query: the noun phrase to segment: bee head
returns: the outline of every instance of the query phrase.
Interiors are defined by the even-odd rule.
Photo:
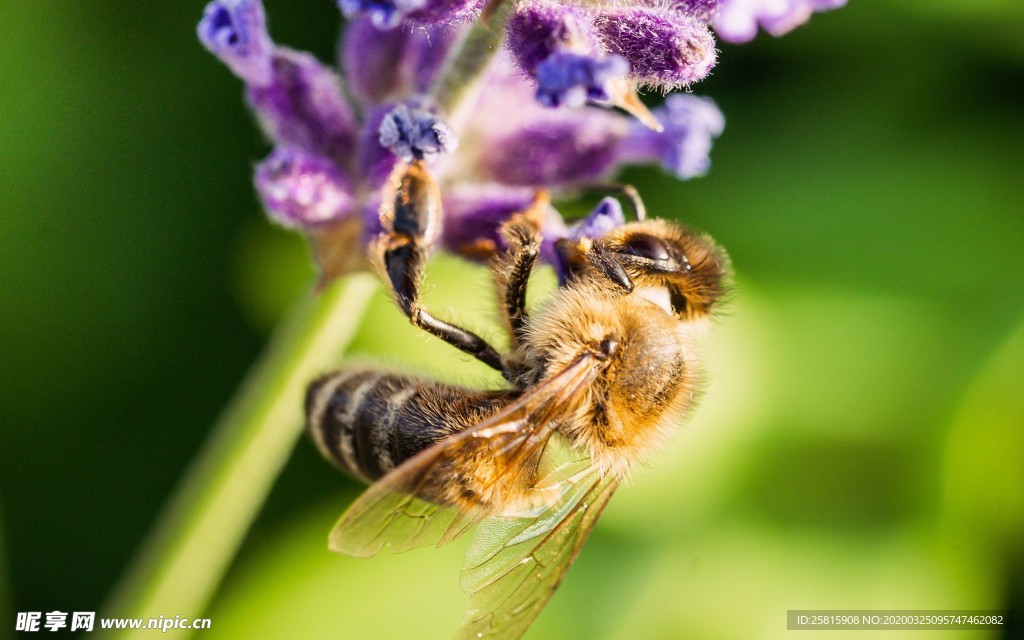
[[[668,293],[668,303],[673,313],[683,319],[696,319],[709,315],[723,293],[729,273],[729,263],[727,255],[710,237],[663,220],[650,220],[622,225],[595,242],[620,264],[637,289],[665,288]]]

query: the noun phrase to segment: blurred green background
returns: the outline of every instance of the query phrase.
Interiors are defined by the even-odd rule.
[[[736,301],[709,336],[706,353],[711,383],[702,408],[658,459],[615,497],[560,591],[527,638],[735,638],[812,637],[786,630],[786,609],[1024,608],[1024,4],[1014,0],[975,3],[855,0],[781,39],[762,36],[744,48],[721,44],[720,65],[695,91],[718,101],[728,120],[708,177],[682,184],[654,171],[629,171],[652,211],[708,231],[730,250],[737,272]],[[250,187],[251,164],[267,150],[243,105],[238,82],[197,43],[193,32],[204,3],[5,1],[0,2],[0,355],[0,637],[13,632],[13,611],[96,610],[117,579],[282,312],[305,291],[312,276],[302,241],[265,223]],[[202,637],[446,638],[456,629],[465,602],[456,585],[463,545],[365,561],[328,554],[325,533],[359,489],[300,442],[208,614],[214,624]],[[474,383],[494,381],[482,368],[409,328],[380,293],[352,349],[358,357],[429,370],[446,379]],[[266,0],[275,39],[331,60],[340,19],[329,0]],[[493,336],[487,297],[464,292],[488,290],[485,271],[443,258],[433,268],[429,304]],[[999,633],[944,632],[941,638],[991,638]]]

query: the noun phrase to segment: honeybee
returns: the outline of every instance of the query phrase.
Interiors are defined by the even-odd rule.
[[[492,390],[469,389],[405,375],[367,370],[341,371],[324,375],[309,386],[305,403],[309,430],[321,453],[347,471],[372,484],[337,522],[328,539],[331,550],[364,557],[449,541],[480,524],[463,566],[461,585],[471,598],[458,638],[519,638],[552,596],[618,484],[661,443],[694,406],[701,376],[691,335],[693,326],[713,312],[729,277],[727,255],[710,238],[662,220],[638,220],[613,229],[601,237],[562,240],[557,248],[569,276],[551,299],[530,315],[525,306],[527,282],[539,252],[540,233],[530,212],[514,216],[503,229],[508,246],[492,263],[504,320],[511,336],[510,349],[503,355],[473,333],[435,318],[419,304],[418,294],[430,231],[440,211],[415,161],[399,176],[394,206],[383,215],[386,231],[374,246],[378,262],[399,307],[414,323],[502,372],[509,387]]]

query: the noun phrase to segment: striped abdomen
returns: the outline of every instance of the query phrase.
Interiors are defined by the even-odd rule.
[[[479,422],[510,402],[515,394],[510,391],[481,391],[440,384],[407,376],[369,371],[339,371],[322,377],[310,384],[306,398],[306,414],[308,428],[321,453],[349,472],[368,481],[375,480],[417,453],[443,438]]]

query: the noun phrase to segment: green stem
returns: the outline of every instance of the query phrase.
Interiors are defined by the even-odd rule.
[[[477,20],[462,39],[457,47],[449,55],[444,67],[430,89],[430,94],[443,114],[452,114],[459,105],[465,104],[467,95],[471,92],[479,78],[502,42],[504,37],[506,24],[512,13],[514,4],[513,0],[499,0],[499,4],[487,21]]]
[[[308,295],[279,327],[269,346],[229,406],[156,525],[155,530],[100,615],[143,618],[201,616],[298,439],[303,429],[302,407],[305,387],[314,376],[335,366],[359,326],[376,284],[369,274],[357,274],[336,283],[316,295]],[[152,634],[152,630],[120,632],[124,638]]]
[[[315,375],[335,364],[354,334],[375,285],[369,275],[352,276],[302,303],[279,329],[270,346],[234,400],[158,522],[154,532],[103,610],[103,615],[138,618],[201,616],[301,433],[303,420],[301,410],[305,386]],[[500,1],[486,25],[478,20],[451,55],[430,93],[443,112],[451,114],[468,101],[482,73],[500,45],[513,4],[512,0]],[[126,638],[153,632],[124,630],[120,634]],[[179,638],[189,635],[188,631],[172,630]]]

